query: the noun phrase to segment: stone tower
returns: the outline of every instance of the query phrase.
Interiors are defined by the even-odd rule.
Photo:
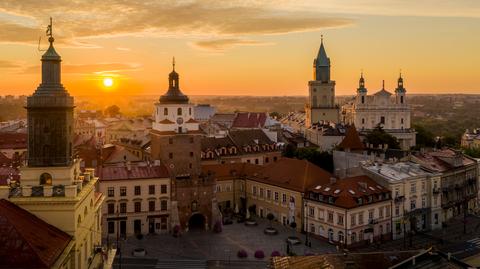
[[[72,162],[73,113],[74,105],[74,100],[65,89],[61,83],[61,57],[58,55],[53,46],[54,38],[50,35],[49,40],[50,45],[48,49],[43,55],[41,59],[42,63],[42,81],[33,95],[27,98],[28,140],[28,166],[32,167],[55,166],[69,166]]]
[[[308,82],[309,90],[309,95],[308,102],[305,108],[306,114],[306,126],[307,128],[322,121],[327,121],[337,123],[339,122],[339,109],[335,102],[335,81],[330,80],[330,71],[331,69],[330,60],[327,55],[325,50],[322,37],[321,44],[317,56],[314,60],[313,65],[313,80]]]

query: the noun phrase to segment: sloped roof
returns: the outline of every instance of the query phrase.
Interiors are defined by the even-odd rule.
[[[223,147],[227,147],[235,146],[235,145],[232,140],[228,137],[222,137],[218,138],[214,137],[202,137],[201,142],[201,147],[202,151],[205,151],[209,149],[212,150]]]
[[[265,124],[267,117],[266,113],[263,112],[259,113],[243,112],[239,112],[241,113],[237,113],[232,125],[232,128],[259,128],[265,126]]]
[[[270,140],[270,138],[260,129],[247,129],[243,130],[233,130],[229,131],[228,135],[232,140],[238,147],[241,147],[249,145],[253,146],[254,145],[271,144],[275,143],[274,141]]]
[[[344,138],[340,144],[338,146],[339,148],[344,149],[357,150],[361,150],[365,148],[354,125],[351,125],[347,130]]]
[[[23,149],[27,148],[27,135],[26,133],[8,132],[3,132],[5,133],[0,133],[0,149]]]
[[[5,199],[0,199],[0,259],[2,268],[50,268],[57,260],[72,239],[70,235],[51,225],[25,210]]]
[[[98,170],[98,174],[100,181],[119,180],[143,179],[154,178],[169,178],[169,173],[165,165],[153,166],[147,166],[131,165],[129,171],[126,166],[122,165],[123,166],[112,166],[100,167]]]
[[[202,165],[202,173],[209,175],[213,174],[217,181],[226,180],[233,178],[236,178],[246,176],[254,176],[262,167],[258,165],[247,163],[226,163],[224,164],[216,164]]]
[[[300,192],[305,192],[309,188],[320,184],[324,184],[330,181],[330,178],[334,176],[327,171],[305,160],[286,158],[280,158],[279,160],[263,167],[258,173],[258,175],[251,177],[251,179],[260,182],[273,185]]]

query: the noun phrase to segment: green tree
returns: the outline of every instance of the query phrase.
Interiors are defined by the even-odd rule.
[[[480,158],[480,148],[466,148],[465,150],[464,148],[464,153],[469,156],[475,158]]]
[[[426,147],[429,148],[435,147],[436,145],[435,137],[433,133],[428,130],[423,126],[419,125],[413,125],[413,127],[417,133],[416,136],[416,148],[418,149]]]
[[[292,149],[287,152],[287,148],[285,149],[284,154],[285,157],[291,157],[299,159],[304,159],[330,172],[333,172],[333,154],[329,152],[325,151],[321,152],[315,147],[305,147],[303,148],[298,148],[292,152]]]
[[[369,144],[373,144],[374,147],[379,147],[377,146],[387,144],[389,149],[400,149],[400,145],[397,139],[391,135],[386,132],[385,131],[380,124],[366,134],[366,142]]]

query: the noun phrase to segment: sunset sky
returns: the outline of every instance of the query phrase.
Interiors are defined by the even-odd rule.
[[[312,65],[323,33],[325,46],[332,63],[332,79],[337,81],[337,95],[354,94],[360,72],[363,68],[367,87],[371,92],[379,90],[384,78],[387,89],[392,90],[401,68],[408,93],[480,93],[480,0],[337,0],[223,1],[205,0],[201,1],[95,0],[91,1],[53,0],[1,0],[0,5],[0,95],[11,94],[16,95],[31,94],[40,82],[40,59],[42,52],[37,51],[38,39],[42,37],[40,47],[44,50],[47,46],[45,31],[51,15],[54,21],[53,32],[56,40],[55,46],[63,61],[63,83],[73,95],[122,94],[161,94],[166,91],[168,74],[171,70],[172,56],[176,58],[176,69],[180,75],[180,86],[184,93],[194,95],[307,95],[307,83],[312,77]],[[104,77],[113,78],[113,87],[106,89],[102,82]]]

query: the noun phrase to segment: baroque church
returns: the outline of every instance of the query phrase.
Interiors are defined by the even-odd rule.
[[[214,192],[216,182],[201,173],[201,141],[203,133],[199,128],[199,124],[194,118],[194,105],[190,102],[188,97],[181,92],[179,84],[179,75],[175,70],[175,60],[173,60],[173,69],[169,76],[169,86],[167,92],[161,96],[155,105],[154,116],[155,120],[152,127],[151,135],[151,160],[159,161],[167,166],[171,174],[172,179],[171,194],[171,226],[186,230],[194,228],[209,229],[220,216]]]
[[[359,130],[362,135],[379,125],[389,134],[397,138],[402,149],[407,150],[416,145],[415,132],[411,127],[411,108],[407,101],[406,90],[404,87],[404,83],[401,73],[397,81],[397,86],[393,94],[386,90],[384,81],[382,84],[382,89],[369,96],[365,83],[365,79],[362,72],[359,82],[359,86],[354,100],[346,104],[342,108],[342,120],[348,124],[354,124]]]

